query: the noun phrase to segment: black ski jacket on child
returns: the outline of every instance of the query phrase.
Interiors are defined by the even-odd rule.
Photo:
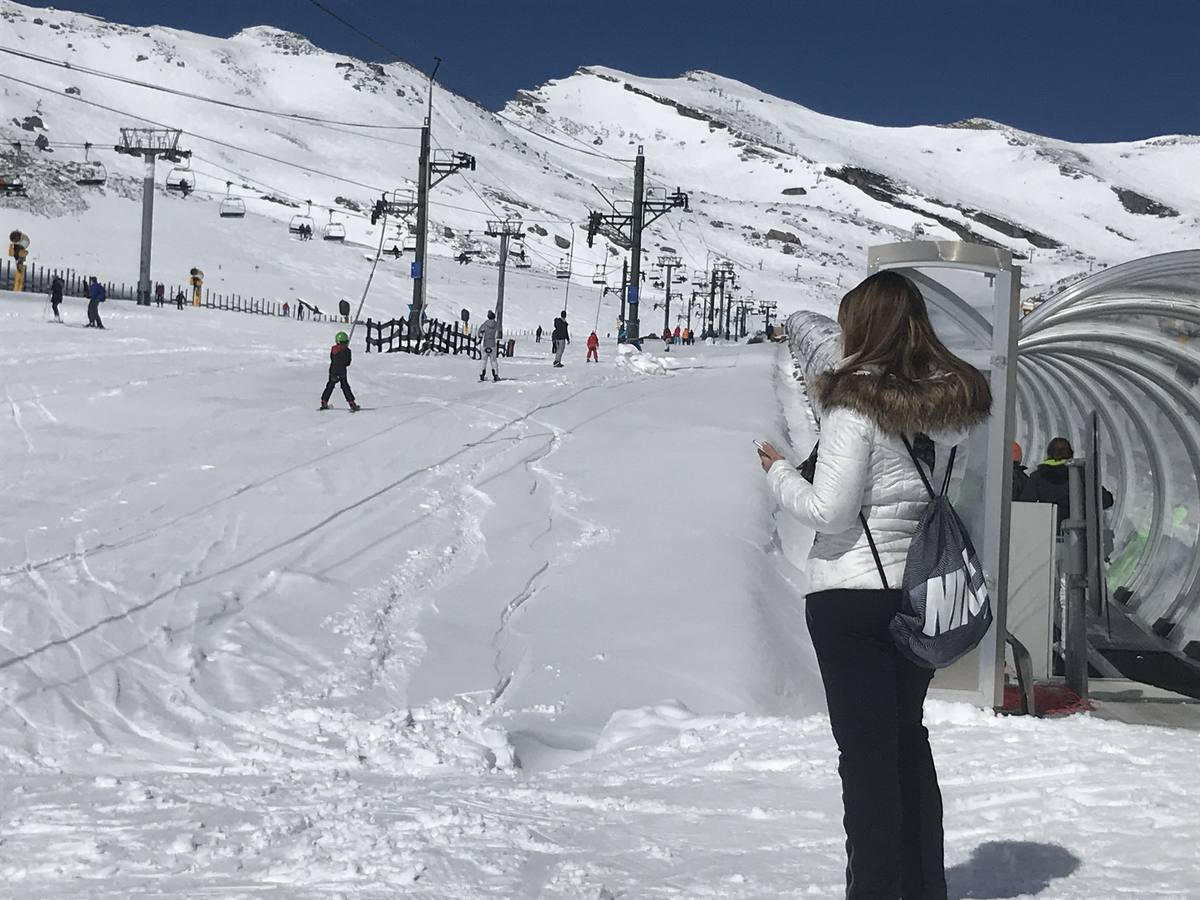
[[[352,355],[349,345],[339,344],[335,344],[331,349],[329,374],[331,379],[339,377],[345,377],[347,369],[351,363]]]

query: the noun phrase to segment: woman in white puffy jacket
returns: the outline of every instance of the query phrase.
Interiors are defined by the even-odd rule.
[[[868,278],[844,296],[838,311],[844,358],[841,367],[820,377],[812,393],[822,417],[819,452],[811,485],[771,444],[763,444],[759,456],[779,505],[818,532],[810,557],[806,618],[822,675],[834,738],[838,744],[847,840],[847,899],[857,900],[946,900],[941,797],[921,709],[933,673],[908,661],[895,647],[887,627],[900,606],[900,592],[884,587],[901,584],[909,545],[929,496],[904,441],[908,439],[935,479],[937,464],[970,428],[987,418],[991,401],[987,382],[978,371],[951,353],[934,334],[920,289],[900,274],[884,271]],[[859,514],[867,520],[878,557],[873,553]]]

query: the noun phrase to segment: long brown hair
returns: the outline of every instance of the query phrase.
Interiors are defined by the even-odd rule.
[[[972,409],[987,409],[990,405],[990,389],[987,381],[978,370],[952,353],[937,336],[930,321],[925,301],[919,289],[910,279],[896,272],[884,271],[869,276],[844,296],[839,306],[837,319],[842,331],[844,362],[836,374],[849,374],[866,368],[911,383],[935,377],[954,379],[967,406]]]

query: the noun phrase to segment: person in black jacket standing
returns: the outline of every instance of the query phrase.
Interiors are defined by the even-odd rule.
[[[351,362],[352,357],[348,335],[344,332],[337,332],[336,341],[330,352],[330,362],[328,382],[321,397],[321,410],[329,409],[328,402],[336,385],[340,383],[344,395],[352,411],[358,411],[359,407],[347,380],[347,370]]]
[[[565,309],[554,321],[553,338],[553,346],[555,355],[554,362],[554,367],[563,367],[562,358],[566,348],[570,341]]]
[[[1067,438],[1057,437],[1048,442],[1046,461],[1040,464],[1023,487],[1017,499],[1023,502],[1052,503],[1057,506],[1057,517],[1059,526],[1071,515],[1067,464],[1074,458],[1073,447]],[[1114,496],[1102,486],[1102,507],[1105,511],[1114,505]]]
[[[55,275],[51,283],[50,301],[52,308],[55,321],[62,322],[59,307],[63,299],[63,282],[60,276]]]

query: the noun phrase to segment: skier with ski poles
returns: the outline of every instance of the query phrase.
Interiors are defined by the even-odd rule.
[[[356,412],[359,408],[347,379],[347,369],[351,363],[351,352],[348,335],[340,330],[335,337],[336,342],[330,352],[330,363],[328,381],[321,398],[320,410],[324,410],[329,408],[328,402],[336,385],[340,383],[344,395],[352,412]]]
[[[495,312],[490,310],[486,321],[479,327],[478,334],[483,353],[483,368],[480,375],[480,382],[485,381],[489,362],[492,370],[493,381],[498,383],[499,379],[497,370],[498,342],[500,334],[500,327]]]

